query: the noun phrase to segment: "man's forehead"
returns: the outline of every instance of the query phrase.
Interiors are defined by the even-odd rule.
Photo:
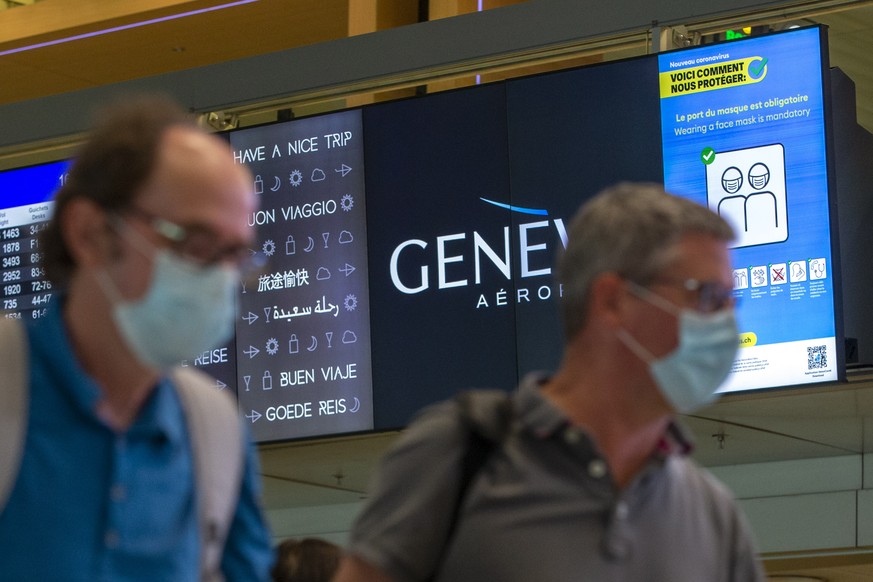
[[[670,258],[665,265],[665,269],[678,268],[710,268],[714,271],[721,270],[730,264],[730,253],[727,241],[713,235],[705,233],[692,232],[681,235],[677,240],[669,254]]]
[[[235,163],[230,147],[219,139],[198,129],[184,126],[175,126],[167,129],[160,141],[154,172],[155,181],[164,182],[163,187],[178,185],[180,189],[201,182],[220,184],[229,180],[240,180],[246,171]]]
[[[257,202],[247,170],[234,162],[231,149],[219,139],[196,128],[180,126],[167,129],[161,141],[160,149],[152,175],[140,193],[139,201],[146,209],[167,219],[190,224],[202,224],[218,231],[229,229],[236,231],[240,230],[240,224],[247,224],[247,216],[255,209]]]

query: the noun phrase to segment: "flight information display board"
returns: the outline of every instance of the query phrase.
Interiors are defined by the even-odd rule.
[[[239,297],[240,316],[236,326],[237,388],[241,410],[251,421],[255,439],[269,440],[368,430],[373,428],[372,374],[371,370],[366,215],[364,184],[363,144],[360,111],[352,111],[230,134],[237,163],[247,164],[254,176],[254,187],[262,206],[248,218],[251,226],[256,227],[258,249],[267,259],[267,270],[255,281],[244,282]]]
[[[43,316],[54,295],[52,285],[46,278],[44,270],[40,264],[41,257],[38,236],[51,216],[53,205],[51,198],[64,181],[68,162],[56,162],[50,164],[28,167],[0,173],[0,191],[4,203],[0,211],[0,269],[2,279],[2,308],[6,318],[38,318]]]

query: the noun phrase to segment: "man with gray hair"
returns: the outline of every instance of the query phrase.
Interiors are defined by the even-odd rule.
[[[622,184],[602,192],[582,207],[569,228],[568,245],[558,264],[566,345],[561,365],[553,375],[530,374],[510,398],[478,393],[432,407],[420,416],[386,457],[368,502],[353,528],[349,551],[334,582],[369,581],[392,582],[480,580],[615,580],[741,582],[764,580],[749,528],[728,491],[686,456],[692,445],[673,417],[710,403],[732,364],[738,343],[728,248],[732,228],[708,209],[649,184]]]

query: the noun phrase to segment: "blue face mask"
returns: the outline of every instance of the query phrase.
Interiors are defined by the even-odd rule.
[[[116,287],[105,271],[98,273],[98,280],[113,305],[113,318],[128,346],[142,363],[165,370],[184,359],[192,358],[206,350],[219,346],[229,339],[233,332],[235,309],[234,296],[237,274],[234,268],[224,265],[201,266],[163,249],[154,252],[154,265],[150,286],[144,297],[135,301],[126,301],[121,298]]]
[[[683,413],[691,412],[713,402],[716,398],[716,392],[732,367],[738,347],[738,331],[734,311],[727,308],[707,315],[688,309],[681,309],[657,295],[645,289],[635,293],[643,300],[677,317],[679,324],[679,344],[675,350],[661,358],[656,358],[625,330],[619,330],[618,337],[628,348],[649,365],[652,376],[664,396],[676,412]]]

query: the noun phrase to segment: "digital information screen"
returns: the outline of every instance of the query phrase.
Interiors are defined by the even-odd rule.
[[[529,246],[539,250],[526,254],[527,269],[521,272],[518,289],[527,289],[532,301],[515,300],[518,325],[519,376],[534,370],[555,370],[563,353],[563,336],[559,321],[558,306],[561,290],[554,280],[552,269],[559,253],[566,244],[566,232],[575,213],[584,202],[601,190],[622,181],[660,182],[661,178],[660,131],[658,122],[659,108],[657,93],[641,88],[657,86],[657,71],[651,60],[644,57],[510,81],[507,85],[511,179],[511,198],[513,223],[520,232],[523,227]],[[541,106],[546,99],[549,107]]]
[[[739,301],[740,352],[723,392],[839,379],[828,187],[822,59],[822,30],[811,28],[659,56],[662,137],[665,187],[700,202],[730,221],[737,234],[733,252],[735,294]]]
[[[505,88],[499,84],[392,103],[377,104],[364,109],[367,174],[370,281],[376,428],[402,428],[421,407],[473,386],[510,390],[517,384],[515,300],[512,277],[520,275],[519,247],[518,229],[511,226],[511,211],[481,199],[505,202],[509,191],[509,162],[506,143],[507,123]],[[543,230],[553,234],[555,229],[539,229],[529,243],[539,245]],[[539,258],[547,253],[531,250],[530,256]]]
[[[839,380],[842,368],[830,213],[823,29],[812,28],[579,68],[229,132],[236,162],[249,167],[261,207],[248,218],[267,266],[257,278],[240,283],[235,339],[185,362],[216,377],[216,388],[233,390],[258,442],[401,428],[424,406],[474,386],[511,390],[525,373],[557,367],[563,346],[557,306],[562,290],[553,279],[552,265],[566,242],[566,228],[579,205],[602,189],[619,181],[663,182],[667,189],[707,205],[730,221],[739,235],[732,251],[742,348],[723,392]],[[53,294],[40,269],[37,233],[51,212],[50,197],[63,180],[65,162],[0,173],[3,298],[7,317],[40,317]]]
[[[241,412],[251,421],[255,440],[262,441],[369,430],[373,428],[373,418],[366,219],[361,111],[346,112],[231,133],[231,142],[237,162],[247,165],[254,175],[254,188],[261,201],[261,207],[248,220],[257,230],[258,251],[268,259],[266,271],[257,280],[242,283],[236,332],[237,388]]]
[[[0,256],[2,260],[2,295],[4,316],[8,318],[38,318],[43,316],[53,296],[52,284],[45,278],[45,271],[40,265],[40,253],[38,235],[50,218],[53,207],[51,199],[64,180],[68,162],[57,162],[0,173],[0,190],[4,204],[0,211]]]

